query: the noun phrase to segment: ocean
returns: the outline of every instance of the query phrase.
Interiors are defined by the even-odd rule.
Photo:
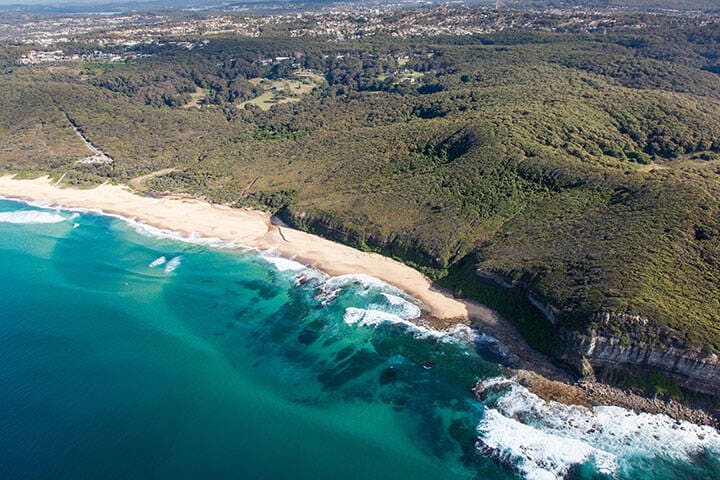
[[[501,373],[505,348],[493,338],[463,326],[442,332],[414,324],[423,307],[400,291],[376,279],[361,275],[329,276],[288,259],[211,239],[189,238],[116,217],[83,211],[70,211],[2,199],[0,203],[0,479],[172,479],[195,478],[274,479],[634,479],[720,479],[720,436],[715,429],[675,421],[662,415],[637,414],[617,407],[596,407],[593,411],[543,401]],[[493,393],[481,402],[471,392],[482,381]]]

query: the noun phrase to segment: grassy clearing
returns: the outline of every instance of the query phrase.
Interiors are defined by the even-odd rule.
[[[308,72],[297,74],[295,79],[271,80],[263,78],[250,79],[249,82],[253,85],[263,90],[263,93],[253,99],[246,101],[237,104],[238,108],[245,108],[246,105],[253,105],[261,110],[266,111],[274,106],[299,101],[316,87],[320,84],[321,79],[318,75]]]
[[[182,107],[188,109],[191,108],[200,108],[202,104],[203,100],[207,99],[208,92],[204,89],[197,87],[195,91],[190,94],[191,100],[186,104]]]

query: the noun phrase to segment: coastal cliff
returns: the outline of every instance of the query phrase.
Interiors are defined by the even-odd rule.
[[[520,288],[526,290],[528,300],[553,326],[563,341],[564,349],[560,358],[579,372],[585,380],[595,380],[614,385],[639,387],[649,393],[652,389],[657,393],[676,395],[682,390],[710,396],[716,398],[720,397],[720,358],[715,354],[689,344],[662,326],[645,317],[618,312],[598,312],[590,315],[587,328],[580,330],[564,325],[560,320],[563,312],[556,306],[542,301],[524,284],[507,280],[492,274],[479,274],[484,278],[489,279],[506,288]]]
[[[628,375],[663,375],[685,389],[713,396],[720,396],[720,360],[717,355],[687,345],[678,338],[666,332],[648,319],[637,316],[620,313],[601,312],[593,316],[592,326],[587,333],[571,332],[565,334],[566,358],[577,367],[586,376],[598,376],[602,380],[606,380],[619,372]]]

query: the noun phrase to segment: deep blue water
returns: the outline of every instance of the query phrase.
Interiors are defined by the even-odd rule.
[[[151,235],[118,218],[53,210],[0,199],[0,479],[118,478],[361,479],[650,478],[655,479],[720,478],[720,436],[713,430],[611,407],[588,411],[542,402],[517,384],[501,378],[501,347],[483,334],[462,329],[443,334],[406,322],[419,313],[414,301],[388,285],[360,276],[332,278],[267,254],[214,248]],[[484,403],[475,398],[471,390],[479,380],[499,385]]]

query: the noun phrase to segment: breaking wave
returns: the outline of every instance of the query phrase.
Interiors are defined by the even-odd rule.
[[[165,256],[161,256],[154,260],[148,265],[150,268],[154,268],[161,265],[165,264],[167,260]]]
[[[359,293],[362,295],[369,293],[373,289],[386,292],[391,292],[396,295],[400,295],[404,294],[401,290],[377,278],[364,274],[347,274],[329,278],[326,283],[327,288],[331,290],[342,288],[352,285],[360,286],[362,289]]]
[[[172,272],[180,266],[181,262],[181,257],[178,256],[173,258],[165,264],[164,273],[168,273]]]
[[[58,223],[66,221],[66,217],[55,213],[41,211],[29,210],[27,211],[22,211],[0,212],[0,223],[23,224],[49,224]]]
[[[279,271],[299,272],[310,268],[298,262],[278,255],[272,250],[264,251],[260,256],[260,258],[274,266]]]
[[[146,224],[133,219],[117,215],[110,215],[114,217],[122,220],[132,227],[135,232],[141,235],[148,237],[174,240],[199,245],[216,248],[230,249],[247,248],[232,241],[228,241],[215,237],[206,237],[194,232],[187,234]]]
[[[421,317],[421,310],[419,306],[399,296],[398,296],[383,292],[380,294],[385,297],[389,305],[388,310],[396,314],[405,319],[415,319]]]
[[[478,334],[466,325],[458,324],[447,330],[437,330],[411,321],[396,314],[391,313],[379,310],[349,307],[345,309],[343,320],[347,325],[352,325],[360,327],[376,327],[383,324],[392,324],[402,326],[417,339],[435,339],[446,342],[459,342],[469,343],[474,342]]]
[[[484,415],[477,425],[477,448],[484,454],[509,467],[524,478],[535,480],[574,478],[578,469],[586,468],[610,478],[638,478],[636,463],[654,468],[653,462],[686,465],[691,464],[704,455],[720,458],[720,435],[715,429],[674,420],[664,415],[638,414],[619,407],[606,406],[589,409],[544,401],[511,379],[498,377],[484,380],[481,384],[493,393],[485,403]],[[489,345],[502,353],[507,353],[505,346],[492,337],[477,332],[465,325],[457,325],[447,330],[438,330],[417,322],[422,312],[421,307],[400,290],[376,278],[361,274],[330,277],[298,262],[278,256],[271,252],[262,252],[259,257],[279,271],[295,274],[295,286],[323,292],[322,301],[325,305],[335,302],[345,324],[356,328],[375,329],[391,327],[420,340],[481,345]],[[187,235],[146,225],[126,217],[113,216],[124,221],[142,235],[223,248],[239,248],[234,243],[193,234]],[[59,223],[70,219],[54,211],[28,211],[0,212],[0,223]],[[181,256],[169,259],[162,255],[148,264],[152,268],[164,266],[164,272],[171,273],[181,265]],[[479,417],[473,417],[470,429],[478,422]],[[44,208],[50,205],[37,203],[35,207]]]
[[[25,202],[25,203],[31,206],[32,206],[40,208],[52,208],[53,206],[52,202],[45,200],[29,200]]]
[[[552,480],[565,478],[572,466],[592,462],[596,465],[599,473],[610,474],[616,470],[616,460],[614,456],[596,449],[582,441],[557,435],[539,430],[507,417],[496,410],[490,409],[485,412],[485,417],[478,430],[482,438],[480,449],[501,462],[517,469],[527,480]]]
[[[489,402],[484,418],[478,427],[478,448],[484,453],[517,470],[529,479],[561,479],[583,464],[589,464],[599,473],[613,477],[622,472],[624,477],[632,473],[633,465],[640,457],[646,461],[661,461],[686,464],[703,453],[720,454],[720,434],[713,428],[676,420],[661,414],[636,413],[620,407],[600,406],[592,409],[576,406],[569,406],[551,401],[546,402],[513,381],[502,378],[482,381],[480,389],[492,389],[493,385],[508,388],[499,397]]]

